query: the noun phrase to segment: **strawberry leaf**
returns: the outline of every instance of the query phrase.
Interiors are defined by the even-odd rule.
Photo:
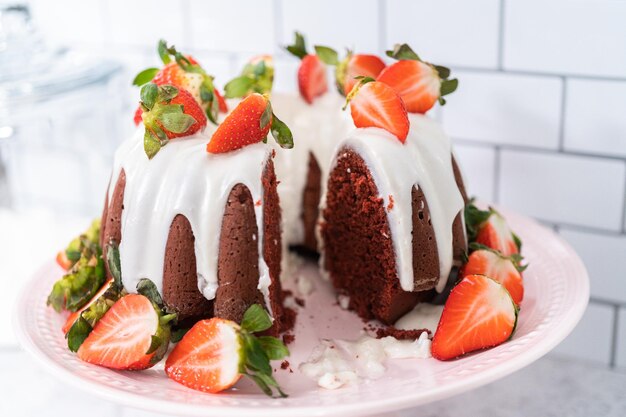
[[[141,88],[140,95],[142,103],[147,109],[152,109],[154,106],[159,96],[159,89],[156,84],[152,83],[148,83]]]
[[[114,279],[114,286],[118,291],[122,289],[121,269],[120,262],[119,246],[116,242],[112,241],[107,244],[107,252],[106,259],[109,271]]]
[[[293,135],[291,131],[287,125],[283,122],[274,114],[272,114],[272,120],[271,131],[272,135],[281,148],[290,149],[294,147]]]
[[[181,134],[187,132],[191,126],[193,126],[196,122],[196,120],[193,116],[183,113],[182,106],[177,106],[180,110],[176,112],[170,111],[165,112],[160,115],[158,119],[161,123],[163,127],[169,131],[174,133]]]
[[[248,94],[254,83],[254,79],[247,76],[240,76],[233,79],[227,83],[224,87],[224,93],[226,98],[236,98],[243,97]]]
[[[253,75],[256,77],[261,77],[261,76],[265,75],[267,68],[266,64],[264,60],[260,60],[258,63],[253,66],[252,71]]]
[[[302,34],[298,32],[295,32],[295,40],[293,45],[286,46],[285,49],[292,54],[297,57],[301,59],[307,55],[306,46],[304,38]]]
[[[447,80],[450,75],[450,69],[446,67],[437,65],[434,65],[434,67],[437,71],[439,75],[439,77],[443,80]]]
[[[146,278],[141,278],[137,284],[137,293],[144,296],[149,299],[152,303],[157,305],[158,307],[163,308],[163,300],[157,289],[156,285],[150,280]]]
[[[171,61],[171,59],[168,51],[168,47],[166,41],[161,39],[162,40],[159,40],[157,48],[158,54],[162,61],[165,65],[169,64]]]
[[[396,44],[393,50],[387,50],[386,55],[392,58],[399,60],[412,60],[421,61],[420,57],[414,52],[408,44],[404,43],[405,44]]]
[[[270,336],[260,336],[256,339],[258,339],[260,345],[270,360],[279,360],[285,357],[289,356],[289,350],[280,339]]]
[[[136,75],[132,82],[133,85],[137,86],[141,86],[151,81],[158,72],[160,70],[157,68],[147,68]]]
[[[161,141],[154,137],[147,128],[144,135],[144,150],[149,159],[151,159],[157,154],[161,147]]]
[[[480,227],[485,221],[487,221],[492,213],[490,210],[486,211],[485,210],[481,210],[473,204],[474,199],[466,205],[464,212],[466,228],[469,242],[475,241]]]
[[[257,304],[254,304],[245,311],[241,325],[241,328],[246,331],[252,333],[260,332],[269,329],[272,325],[272,321],[269,315],[261,305]]]
[[[444,96],[452,93],[457,89],[458,85],[458,81],[457,79],[453,79],[451,80],[443,80],[441,83],[440,92],[440,96]]]
[[[80,347],[85,340],[92,331],[92,327],[86,319],[84,319],[82,313],[74,323],[66,335],[68,343],[68,347],[71,352],[77,352]]]
[[[329,47],[316,45],[315,44],[314,48],[318,56],[325,64],[333,66],[337,66],[339,64],[338,53],[333,49]]]
[[[158,101],[163,101],[168,102],[170,101],[177,96],[179,92],[178,88],[172,85],[163,85],[158,87]]]
[[[271,122],[273,113],[271,103],[270,101],[267,101],[267,104],[261,116],[259,126],[261,130],[264,130],[268,125]]]

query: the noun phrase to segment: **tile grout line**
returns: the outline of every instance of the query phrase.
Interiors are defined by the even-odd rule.
[[[485,67],[479,67],[459,65],[449,65],[453,70],[476,73],[493,74],[503,74],[523,76],[548,77],[553,78],[559,78],[564,77],[583,80],[598,81],[603,81],[626,82],[626,77],[613,76],[591,75],[562,72],[550,72],[526,70],[510,68],[504,69]]]
[[[274,46],[275,50],[279,48],[279,46],[283,41],[283,11],[281,5],[281,0],[273,0],[272,7],[273,5],[274,30]]]
[[[557,149],[548,148],[544,148],[513,144],[508,144],[496,143],[488,141],[484,141],[479,139],[469,139],[456,136],[455,135],[454,140],[463,145],[482,146],[497,146],[504,150],[508,150],[539,153],[541,154],[574,156],[586,158],[625,162],[626,160],[626,156],[614,156],[606,154],[600,154],[588,153],[572,150],[565,150],[561,152]]]
[[[558,148],[560,152],[565,152],[565,124],[567,101],[567,81],[566,77],[561,77],[562,83],[561,102],[559,128],[559,135]]]
[[[618,332],[619,334],[619,315],[620,307],[615,304],[613,313],[614,317],[613,318],[613,323],[611,343],[610,360],[609,364],[611,368],[615,368],[617,364],[616,362],[617,358]]]
[[[384,52],[387,47],[387,26],[386,22],[387,16],[386,4],[386,0],[378,0],[378,19],[379,33],[378,40],[379,44],[378,47],[380,53]]]
[[[501,149],[499,145],[494,148],[495,152],[494,167],[494,174],[493,195],[494,203],[499,204],[500,202],[500,184],[501,168],[500,170],[501,162]]]
[[[623,307],[626,308],[626,302],[624,301],[616,301],[607,299],[600,297],[590,296],[589,301],[594,304],[608,306],[618,308],[618,309]]]
[[[193,32],[191,28],[191,24],[186,24],[183,22],[192,22],[191,15],[191,6],[188,0],[182,0],[180,4],[182,9],[183,25],[183,36],[182,40],[185,45],[190,45],[195,46],[196,42],[192,34]]]
[[[504,31],[505,19],[505,6],[506,0],[500,0],[499,20],[498,37],[498,61],[497,66],[498,70],[502,71],[504,64],[504,37],[505,29]]]
[[[623,209],[622,216],[622,233],[626,234],[626,174],[625,176],[625,180],[623,200],[622,209]]]

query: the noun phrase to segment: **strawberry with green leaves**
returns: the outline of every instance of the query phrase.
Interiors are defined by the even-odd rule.
[[[63,254],[68,261],[65,266],[69,268],[64,276],[54,284],[46,303],[58,312],[64,310],[74,312],[83,307],[98,291],[105,281],[106,273],[101,255],[102,251],[99,245],[100,223],[99,220],[93,222],[89,229],[71,242]]]
[[[293,147],[293,139],[291,131],[283,122],[274,115],[270,101],[266,96],[256,93],[252,93],[245,98],[219,125],[207,146],[207,152],[215,154],[233,151],[255,143],[266,142],[269,131],[280,146],[288,149]]]
[[[323,62],[317,54],[310,54],[307,52],[306,45],[304,38],[300,33],[296,32],[294,44],[286,47],[286,50],[295,56],[301,59],[300,66],[298,70],[298,84],[300,93],[302,97],[307,103],[312,104],[315,99],[328,91],[328,85],[326,68]]]
[[[357,77],[367,77],[376,78],[386,66],[385,62],[378,56],[369,54],[355,54],[350,50],[347,51],[346,57],[340,60],[338,54],[334,49],[324,46],[315,45],[315,49],[316,53],[325,64],[335,67],[335,76],[337,89],[341,95],[347,96],[358,81]]]
[[[457,358],[471,352],[496,346],[510,339],[516,327],[518,311],[509,293],[503,285],[485,275],[467,275],[452,290],[444,306],[443,312],[433,339],[431,348],[433,357],[440,360],[448,360]]]
[[[376,81],[369,77],[359,77],[358,82],[347,97],[345,109],[348,104],[350,105],[351,115],[355,126],[360,128],[373,127],[381,128],[391,133],[404,143],[409,132],[410,124],[405,106],[402,100],[396,92],[390,87],[383,83]]]
[[[522,243],[518,236],[512,232],[503,216],[492,207],[487,210],[479,210],[472,202],[465,207],[465,218],[469,241],[477,243],[498,251],[505,256],[510,256],[520,253]]]
[[[377,80],[390,86],[398,93],[405,103],[408,113],[425,113],[438,102],[443,106],[446,101],[443,97],[455,91],[458,85],[458,79],[449,79],[450,71],[447,67],[434,65],[424,61],[406,44],[399,44],[392,50],[387,51],[387,55],[400,61],[386,67],[377,77]]]
[[[288,349],[279,339],[269,336],[259,336],[255,334],[271,328],[272,322],[266,311],[257,303],[247,309],[240,325],[232,321],[216,318],[200,321],[192,327],[175,347],[166,360],[165,370],[168,377],[181,384],[193,389],[211,393],[221,392],[231,387],[243,376],[250,378],[259,386],[266,395],[271,396],[276,392],[282,397],[286,397],[273,376],[270,360],[279,360],[289,355]]]
[[[171,139],[194,134],[206,126],[207,120],[204,112],[189,92],[171,85],[164,85],[158,86],[153,83],[147,83],[141,89],[141,100],[140,105],[143,110],[142,119],[145,127],[144,140],[144,149],[150,160]]]
[[[274,76],[274,67],[272,55],[259,55],[251,59],[244,67],[240,75],[227,83],[224,88],[225,98],[238,98],[245,97],[252,93],[267,94],[271,93]]]
[[[217,112],[227,113],[228,109],[226,103],[213,84],[214,77],[208,74],[193,57],[181,53],[173,46],[168,46],[164,40],[160,40],[157,47],[158,53],[165,67],[161,69],[155,68],[149,68],[139,73],[133,81],[133,85],[142,86],[150,82],[159,85],[172,85],[180,89],[187,90],[206,113],[206,117],[213,123],[217,123]],[[135,121],[138,125],[136,113]]]
[[[485,275],[495,280],[504,286],[510,294],[515,304],[519,306],[523,300],[524,292],[524,287],[521,272],[526,268],[519,266],[520,255],[513,255],[510,257],[506,257],[499,252],[481,245],[471,244],[475,250],[469,255],[468,260],[463,266],[459,276],[464,277],[470,275]]]
[[[96,244],[99,242],[100,230],[100,219],[95,219],[85,232],[71,241],[66,248],[58,253],[56,258],[57,264],[64,269],[69,271],[76,262],[80,259],[84,241]]]

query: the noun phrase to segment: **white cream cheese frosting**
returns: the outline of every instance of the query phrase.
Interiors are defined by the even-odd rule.
[[[207,299],[214,299],[217,288],[217,265],[222,219],[228,197],[232,188],[239,182],[248,188],[254,201],[263,201],[262,175],[271,152],[270,148],[262,143],[251,145],[239,150],[225,154],[213,155],[206,152],[206,146],[215,127],[210,126],[203,132],[187,137],[172,140],[158,152],[152,160],[148,159],[143,148],[143,128],[139,128],[134,136],[122,144],[116,152],[113,173],[108,194],[112,195],[122,168],[126,176],[121,223],[120,261],[124,286],[130,292],[135,292],[138,281],[142,278],[148,278],[154,282],[158,290],[162,292],[163,269],[166,245],[171,223],[177,214],[184,215],[188,220],[194,235],[198,283],[198,288]],[[270,275],[268,267],[262,256],[263,232],[262,205],[254,204],[258,236],[252,236],[258,243],[260,277],[258,287],[266,301],[266,306],[270,309],[269,296]]]
[[[386,212],[393,240],[397,272],[402,290],[413,291],[414,287],[412,252],[412,188],[417,185],[423,192],[427,201],[438,248],[440,275],[436,289],[442,292],[453,265],[453,221],[465,205],[455,180],[452,164],[451,142],[438,124],[427,116],[416,114],[409,114],[410,130],[404,144],[390,133],[380,128],[364,128],[352,130],[337,146],[338,149],[345,147],[353,150],[363,158],[371,173],[385,207],[390,206],[390,199],[393,198],[393,208]],[[337,154],[331,164],[333,168],[341,154]]]

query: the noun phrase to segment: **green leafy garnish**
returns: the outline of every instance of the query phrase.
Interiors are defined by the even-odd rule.
[[[132,84],[136,86],[142,86],[147,83],[151,81],[158,72],[160,70],[157,68],[148,68],[144,70],[137,74],[133,80]]]
[[[315,44],[314,48],[318,57],[327,65],[335,66],[339,64],[339,60],[337,51],[329,47],[316,45]]]
[[[100,230],[100,222],[96,219],[85,232],[71,242],[66,250],[68,257],[73,263],[67,274],[55,283],[46,303],[58,312],[64,309],[74,312],[80,309],[93,297],[104,282],[106,274],[99,244]]]
[[[270,360],[279,360],[289,355],[289,351],[280,339],[270,336],[257,336],[253,334],[264,331],[271,327],[272,321],[268,314],[262,306],[255,304],[248,308],[244,315],[239,332],[242,344],[242,359],[239,371],[242,374],[247,376],[257,384],[266,395],[273,396],[275,389],[280,397],[287,397],[273,377]]]
[[[295,56],[301,59],[307,55],[306,46],[305,40],[302,34],[296,31],[295,34],[295,39],[293,44],[285,47],[286,50]]]

